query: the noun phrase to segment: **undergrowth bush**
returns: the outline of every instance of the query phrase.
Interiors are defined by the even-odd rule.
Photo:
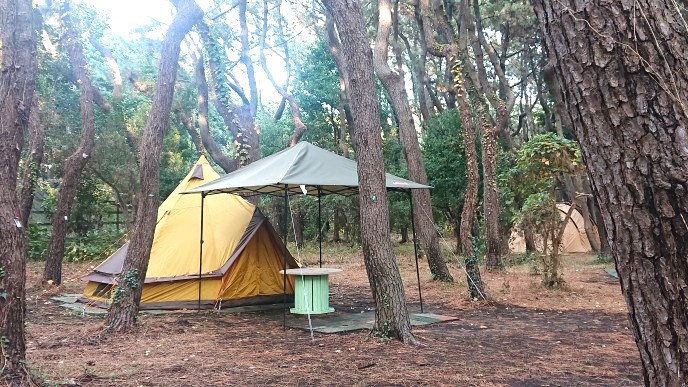
[[[65,242],[65,251],[64,260],[67,262],[79,262],[98,259],[103,259],[109,256],[125,242],[122,240],[123,232],[110,228],[103,228],[101,229],[88,231],[85,235],[81,235],[70,233]],[[34,260],[44,260],[48,252],[50,241],[50,228],[33,225],[29,225],[28,230],[28,240],[27,251],[29,259]]]

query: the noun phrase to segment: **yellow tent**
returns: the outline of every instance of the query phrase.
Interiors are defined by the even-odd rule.
[[[279,272],[283,267],[283,254],[287,253],[287,268],[299,267],[267,219],[254,205],[235,195],[225,193],[206,196],[204,204],[204,237],[201,275],[199,280],[199,262],[201,195],[185,195],[181,193],[219,177],[202,155],[197,163],[159,208],[156,228],[141,300],[141,309],[176,309],[197,307],[200,287],[201,306],[207,308],[220,305],[229,306],[277,302],[283,301],[283,277]],[[110,302],[127,253],[129,244],[127,243],[84,278],[88,281],[80,301],[105,306]],[[293,278],[287,277],[287,295],[293,295]]]
[[[591,245],[584,228],[584,221],[583,217],[578,210],[574,209],[565,227],[560,247],[560,252],[567,253],[587,253],[592,251]],[[526,250],[525,239],[522,230],[513,229],[509,242],[510,250],[515,253],[524,253]],[[571,205],[564,203],[557,203],[557,208],[562,221],[566,216]],[[536,240],[536,247],[539,251],[543,250],[542,238]],[[596,227],[593,226],[596,239],[599,240]],[[551,240],[548,245],[551,249]]]

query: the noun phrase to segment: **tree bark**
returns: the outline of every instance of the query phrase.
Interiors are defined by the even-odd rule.
[[[509,121],[509,113],[515,99],[512,92],[510,99],[510,108],[502,101],[497,99],[488,84],[484,62],[482,47],[479,38],[483,32],[479,27],[477,31],[466,6],[464,20],[470,33],[473,52],[476,57],[477,70],[466,60],[467,68],[470,75],[468,79],[470,83],[468,93],[477,105],[476,110],[480,117],[482,133],[481,144],[483,179],[483,208],[486,237],[486,264],[489,269],[498,269],[502,268],[501,255],[501,241],[499,229],[499,217],[500,207],[496,171],[497,143],[497,133],[506,133]],[[497,112],[497,121],[490,113],[485,98],[489,101]],[[496,63],[493,67],[499,76],[500,72]],[[478,20],[480,16],[476,11],[476,17]]]
[[[387,0],[378,0],[379,13],[378,28],[373,60],[376,73],[387,93],[398,123],[400,140],[410,179],[422,184],[427,184],[427,176],[421,153],[416,130],[406,89],[403,71],[400,63],[397,72],[393,71],[387,62],[389,39],[392,26],[391,1]],[[425,250],[428,262],[433,279],[445,282],[452,282],[453,278],[448,269],[441,252],[435,224],[433,220],[429,188],[421,190],[412,190],[411,194],[414,207],[414,216],[423,249]]]
[[[35,186],[39,176],[44,154],[44,128],[40,121],[38,95],[34,94],[28,126],[29,139],[27,160],[26,158],[23,168],[21,181],[22,181],[20,197],[22,220],[22,224],[28,227],[30,213],[33,205],[35,190]]]
[[[254,120],[257,107],[257,91],[253,66],[249,53],[248,40],[248,28],[246,22],[246,0],[239,1],[242,52],[240,61],[246,66],[250,97],[247,97],[238,84],[234,84],[228,80],[228,71],[224,58],[220,60],[221,56],[226,55],[224,46],[220,44],[215,34],[217,30],[213,30],[204,22],[198,23],[198,31],[208,55],[207,55],[209,75],[206,79],[210,83],[214,96],[213,101],[217,110],[234,139],[237,148],[239,168],[261,158],[259,136]],[[227,85],[238,94],[242,102],[242,105],[235,105],[230,100]]]
[[[454,74],[454,86],[457,92],[457,97],[463,128],[464,151],[466,159],[467,186],[465,191],[459,233],[460,244],[464,259],[470,296],[472,299],[484,298],[484,287],[479,269],[479,260],[475,252],[472,240],[472,233],[478,198],[478,189],[479,181],[476,150],[476,133],[474,124],[471,118],[471,110],[465,96],[464,83],[464,74],[460,63],[455,61],[453,70]]]
[[[201,140],[203,145],[208,152],[212,160],[216,163],[227,173],[235,171],[239,166],[238,160],[231,158],[225,154],[215,141],[210,132],[208,117],[208,105],[209,91],[205,73],[205,68],[203,62],[204,58],[200,57],[197,62],[195,68],[195,79],[198,92],[197,100],[198,116],[198,124],[200,131]]]
[[[73,18],[70,1],[66,1],[63,6],[61,19],[63,31],[62,41],[68,54],[70,61],[80,92],[81,129],[81,137],[80,142],[76,149],[65,161],[64,172],[56,200],[56,209],[51,222],[52,228],[51,240],[43,275],[43,281],[57,285],[61,284],[61,276],[62,260],[64,256],[65,241],[68,231],[71,209],[82,173],[95,148],[95,128],[93,100],[95,94],[79,31],[76,28],[76,22]]]
[[[19,160],[24,141],[24,133],[28,128],[34,97],[36,73],[36,40],[34,28],[32,2],[28,0],[1,0],[0,5],[0,30],[2,67],[0,73],[0,160],[0,258],[0,358],[3,363],[2,378],[10,386],[22,386],[30,383],[32,377],[25,366],[25,274],[26,250],[25,225],[21,223],[22,214],[16,194],[16,185]]]
[[[469,294],[472,299],[486,298],[479,268],[479,257],[475,254],[475,250],[472,242],[474,222],[478,198],[479,175],[478,171],[476,149],[476,129],[472,118],[471,109],[466,98],[465,81],[468,77],[461,63],[465,63],[469,60],[466,53],[466,39],[460,40],[457,49],[459,50],[453,54],[461,57],[460,62],[456,56],[456,60],[452,64],[452,70],[454,77],[454,81],[463,130],[464,144],[464,151],[466,159],[466,166],[467,184],[461,216],[459,237],[465,264]],[[462,34],[468,7],[467,0],[461,3],[464,17],[459,24],[459,30]]]
[[[376,309],[375,331],[383,335],[397,338],[406,343],[416,343],[412,333],[403,285],[390,238],[388,206],[380,130],[380,110],[373,73],[372,56],[360,1],[355,0],[344,1],[332,0],[323,0],[324,5],[333,16],[337,26],[342,45],[349,80],[350,94],[357,97],[350,100],[353,115],[352,132],[358,163],[361,233],[365,263]]]
[[[627,0],[612,2],[593,0],[584,2],[536,0],[534,4],[553,72],[561,88],[562,105],[556,106],[560,115],[566,116],[581,146],[608,235],[628,309],[630,323],[640,354],[645,384],[655,386],[680,386],[688,384],[688,299],[686,291],[688,280],[688,202],[686,198],[688,187],[688,112],[684,101],[688,91],[688,60],[685,49],[688,45],[688,35],[674,2],[670,0]]]
[[[611,248],[608,239],[605,225],[599,207],[597,198],[594,195],[593,198],[591,212],[596,224],[600,240],[600,251],[603,256],[611,257]]]
[[[196,125],[192,117],[184,111],[180,103],[172,110],[182,124],[191,138],[193,144],[198,154],[206,154],[206,150],[202,142],[201,137],[199,133],[196,128]]]
[[[154,235],[157,211],[159,204],[159,189],[160,155],[164,136],[168,129],[180,50],[180,44],[193,25],[201,20],[203,13],[194,0],[179,0],[175,2],[177,12],[163,39],[156,89],[148,119],[142,136],[139,154],[141,185],[136,223],[129,247],[115,291],[113,301],[106,318],[106,330],[111,331],[127,331],[135,326],[144,282]]]
[[[579,209],[584,222],[584,230],[590,245],[593,252],[599,252],[601,247],[598,239],[598,235],[595,233],[588,203],[592,198],[588,195],[581,199]],[[585,191],[581,175],[576,175],[574,176],[563,176],[563,180],[570,200],[574,203],[574,198],[580,194],[592,194]]]

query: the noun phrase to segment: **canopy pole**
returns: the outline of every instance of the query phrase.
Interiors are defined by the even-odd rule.
[[[318,238],[319,244],[319,267],[322,268],[322,229],[321,208],[321,188],[322,187],[318,186],[318,220],[319,240]]]
[[[198,286],[198,302],[197,309],[200,313],[201,307],[201,298],[202,276],[203,248],[204,240],[204,201],[207,193],[203,192],[201,194],[201,201],[200,230],[199,263]]]
[[[420,279],[419,268],[419,264],[417,244],[415,224],[414,217],[414,208],[412,196],[410,189],[409,192],[409,200],[411,212],[411,216],[412,234],[414,250],[415,262],[417,278],[418,287],[418,291],[420,304],[421,313],[424,313],[424,309],[423,302]]]
[[[285,183],[284,188],[284,202],[283,206],[282,227],[283,239],[284,243],[283,262],[283,329],[286,329],[286,321],[287,299],[286,287],[287,277],[286,271],[287,269],[287,256],[288,252],[287,243],[288,227],[287,229],[288,211],[288,187]]]

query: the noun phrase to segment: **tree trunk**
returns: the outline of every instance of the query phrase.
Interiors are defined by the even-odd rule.
[[[194,147],[199,155],[208,153],[207,152],[204,146],[200,135],[196,128],[193,118],[184,111],[182,106],[177,106],[174,110],[179,119],[184,127],[191,138]],[[199,123],[201,119],[200,117],[201,115],[199,111]]]
[[[268,66],[265,54],[267,32],[269,28],[268,26],[269,0],[263,0],[263,26],[260,35],[260,60],[262,69],[275,90],[282,96],[282,101],[279,107],[285,106],[285,100],[289,104],[294,130],[287,143],[287,147],[291,147],[297,144],[307,129],[307,127],[301,117],[300,107],[296,98],[292,93],[288,91],[289,78],[291,75],[291,61],[289,47],[289,43],[284,34],[285,29],[279,3],[274,7],[277,14],[278,24],[276,29],[279,36],[277,43],[283,49],[285,66],[284,70],[287,75],[287,83],[283,86],[278,84]],[[280,115],[284,109],[280,108]]]
[[[581,199],[580,212],[584,222],[584,230],[593,252],[600,252],[601,246],[598,233],[595,232],[590,210],[589,203],[593,199],[591,196],[591,192],[585,189],[583,182],[583,176],[578,175],[573,178],[577,193],[587,194],[583,201]]]
[[[476,150],[476,135],[470,107],[465,97],[463,68],[458,61],[453,64],[454,81],[461,118],[464,141],[464,150],[466,161],[467,184],[461,217],[459,237],[462,252],[464,257],[469,293],[472,299],[484,298],[484,287],[479,269],[479,261],[472,242],[472,233],[478,197],[478,187],[479,181]]]
[[[675,2],[670,0],[648,0],[611,2],[594,0],[584,2],[536,0],[535,7],[552,68],[561,88],[559,114],[567,117],[581,147],[605,224],[629,313],[630,324],[640,353],[645,384],[655,386],[679,386],[688,384],[688,299],[686,291],[688,280],[688,202],[685,198],[688,190],[688,112],[684,101],[688,91],[688,60],[685,49],[688,45],[688,36]]]
[[[408,225],[406,224],[404,224],[400,226],[400,232],[401,236],[400,243],[403,244],[407,243],[409,240],[409,232]]]
[[[535,234],[530,226],[523,229],[525,245],[526,253],[533,253],[537,251],[537,249],[535,241]]]
[[[391,4],[389,0],[378,0],[379,11],[378,30],[374,53],[374,65],[376,73],[386,91],[397,120],[402,148],[407,163],[409,178],[414,181],[423,184],[427,184],[427,176],[421,153],[416,130],[409,102],[401,64],[399,64],[397,72],[392,71],[387,62],[389,39],[392,25]],[[411,191],[414,210],[414,217],[417,231],[426,254],[433,279],[452,283],[453,279],[442,256],[436,229],[432,214],[430,195],[429,189]]]
[[[227,173],[235,171],[239,166],[238,160],[231,158],[225,154],[215,141],[210,132],[208,117],[208,104],[209,92],[205,72],[205,68],[203,63],[204,59],[202,55],[198,60],[195,67],[195,80],[198,91],[197,101],[198,113],[198,123],[202,143],[213,161],[216,163]]]
[[[25,274],[26,251],[25,226],[21,221],[22,214],[16,194],[16,185],[19,160],[24,141],[24,133],[28,127],[33,103],[36,73],[36,41],[34,28],[32,2],[28,0],[1,0],[0,5],[0,27],[2,66],[0,73],[0,160],[0,257],[0,341],[3,381],[10,386],[22,386],[30,383],[31,376],[25,365]]]
[[[600,245],[597,234],[595,232],[588,205],[588,198],[586,195],[585,200],[580,200],[580,207],[578,207],[579,211],[584,222],[583,226],[592,251],[596,252],[600,252]],[[567,195],[573,206],[575,204],[574,199],[581,194],[587,194],[591,196],[589,191],[585,189],[580,175],[563,175],[562,179],[564,183]]]
[[[177,12],[163,40],[156,90],[146,125],[143,132],[139,153],[141,184],[136,224],[113,298],[112,304],[106,318],[106,329],[110,331],[125,331],[133,328],[137,320],[138,311],[155,229],[157,209],[160,203],[159,194],[159,184],[160,156],[163,138],[169,127],[169,121],[180,52],[180,43],[195,23],[201,20],[203,13],[194,0],[178,0],[176,4]]]
[[[76,22],[72,13],[70,2],[66,1],[63,6],[61,19],[63,30],[62,42],[68,54],[74,75],[78,84],[80,95],[81,127],[81,140],[75,151],[65,160],[64,173],[56,199],[56,209],[51,222],[52,230],[50,245],[43,275],[43,282],[51,281],[55,286],[61,283],[61,271],[64,254],[66,236],[68,232],[69,218],[82,172],[91,156],[95,146],[95,127],[93,102],[94,92],[87,60],[85,56],[79,32],[76,28]]]
[[[342,212],[341,203],[334,203],[333,210],[333,219],[332,223],[333,227],[333,234],[332,241],[335,243],[341,242],[340,232],[343,227],[344,219]]]
[[[22,183],[20,197],[22,220],[22,224],[28,228],[30,213],[33,205],[35,190],[35,186],[39,176],[44,154],[44,128],[40,121],[38,97],[35,93],[33,100],[29,122],[28,132],[30,137],[28,147],[28,156],[23,166],[22,177],[21,179]]]
[[[360,1],[351,1],[323,0],[324,5],[335,19],[345,55],[345,64],[348,74],[351,94],[357,97],[350,100],[353,115],[352,132],[358,163],[361,233],[365,263],[376,309],[375,331],[384,336],[396,337],[406,343],[414,343],[403,285],[390,239],[389,216],[380,130],[380,110],[372,68],[372,56]]]
[[[592,214],[594,219],[597,226],[598,233],[600,240],[600,251],[603,256],[611,257],[611,248],[607,236],[606,227],[600,211],[597,198],[593,195],[592,208]]]

